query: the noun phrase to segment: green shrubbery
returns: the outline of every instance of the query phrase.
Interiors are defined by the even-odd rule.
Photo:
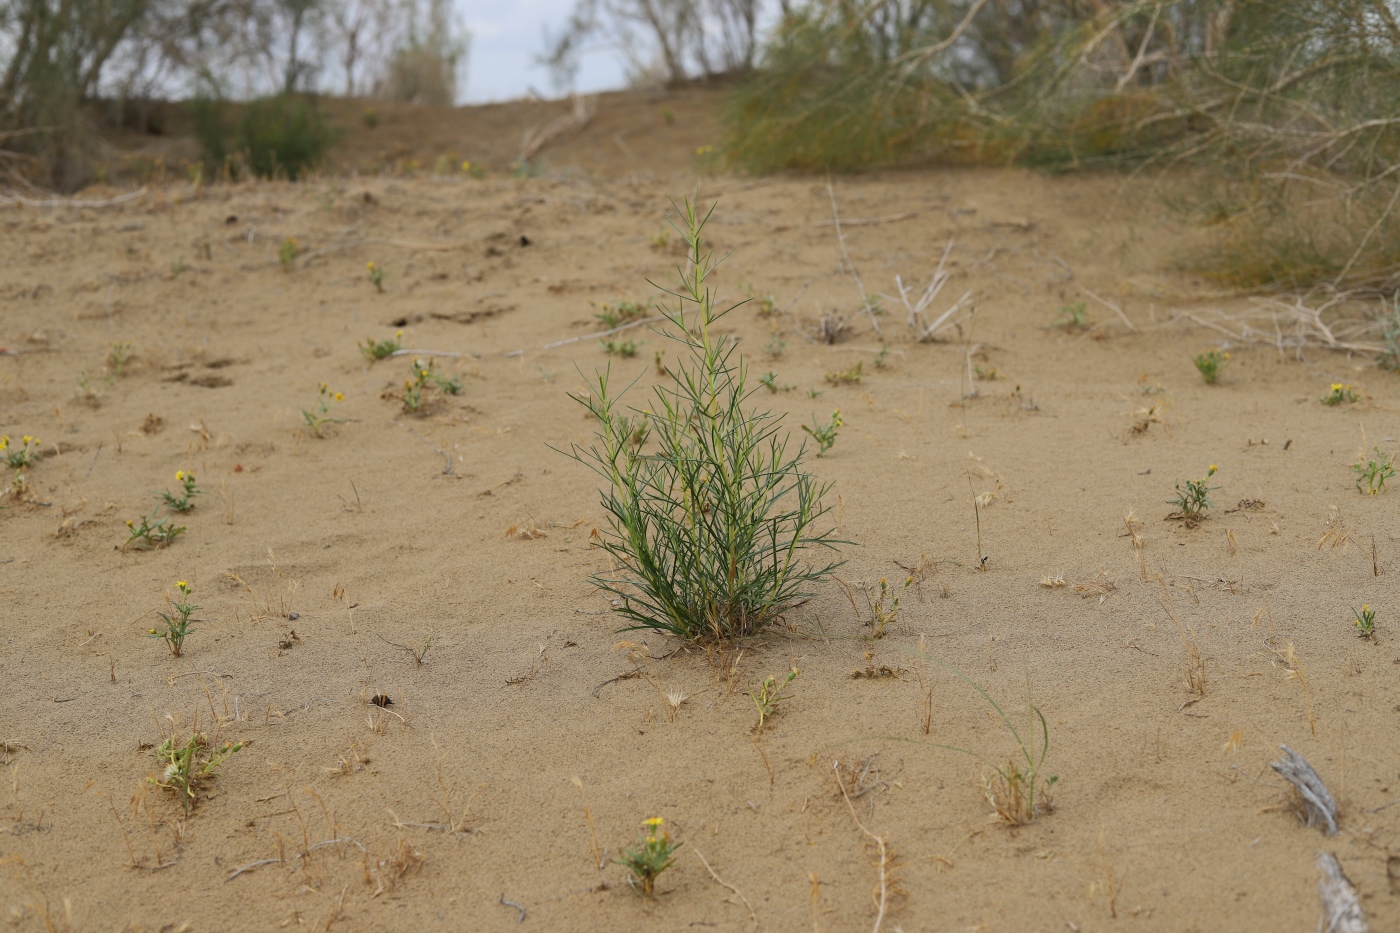
[[[295,95],[280,95],[255,100],[242,107],[236,117],[232,117],[228,104],[204,97],[194,105],[195,129],[207,165],[215,172],[226,171],[234,175],[247,173],[266,178],[298,179],[319,167],[334,138],[334,133],[321,116],[312,99]]]

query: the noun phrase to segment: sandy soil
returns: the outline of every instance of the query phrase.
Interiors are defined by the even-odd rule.
[[[43,439],[25,500],[0,502],[0,762],[0,911],[15,930],[501,929],[602,930],[1302,930],[1317,924],[1316,852],[1336,852],[1376,930],[1400,928],[1400,702],[1397,567],[1400,490],[1362,497],[1349,470],[1363,441],[1395,452],[1400,379],[1339,353],[1237,344],[1219,385],[1203,385],[1190,360],[1225,338],[1189,319],[1246,307],[1172,268],[1195,236],[1115,180],[985,170],[890,173],[836,180],[851,255],[867,289],[893,295],[895,274],[922,287],[953,239],[939,311],[970,289],[978,312],[943,342],[915,343],[893,301],[875,334],[840,258],[825,181],[696,176],[693,139],[636,132],[626,143],[646,166],[618,165],[605,120],[634,126],[661,104],[641,98],[546,152],[553,170],[536,178],[368,178],[191,189],[174,183],[108,209],[2,209],[0,432]],[[596,339],[541,349],[599,329],[590,302],[651,299],[677,258],[652,244],[669,199],[696,193],[716,210],[710,230],[726,295],[776,295],[777,315],[746,305],[727,319],[753,367],[792,389],[757,397],[798,424],[840,409],[846,423],[832,451],[809,468],[834,484],[856,610],[836,582],[725,663],[653,633],[630,636],[647,656],[639,678],[588,574],[602,566],[589,534],[602,519],[593,475],[552,449],[589,441],[590,425],[567,394],[606,359]],[[1023,724],[1029,691],[1048,719],[1054,809],[1021,828],[996,821],[979,782],[987,767],[1013,754],[1014,741],[970,686],[928,660],[929,732],[921,724],[920,640],[929,656],[973,678]],[[244,743],[187,817],[173,794],[153,787],[156,743],[197,729]],[[401,402],[409,359],[366,362],[356,342],[403,329],[405,347],[462,353],[435,362],[464,386],[415,416]],[[1268,767],[1283,742],[1310,759],[1342,804],[1337,837],[1301,825],[1291,794]],[[634,897],[612,857],[658,815],[684,844],[655,901]],[[205,492],[168,549],[123,551],[127,521],[151,512],[178,470],[192,471]],[[180,579],[202,608],[180,659],[145,635]],[[874,641],[860,587],[920,569],[885,637]],[[1212,465],[1215,507],[1197,527],[1166,519],[1174,486]],[[749,692],[794,664],[803,672],[761,736]],[[1207,678],[1203,698],[1189,690],[1187,651],[1163,601],[1198,635]],[[639,355],[613,364],[647,388],[662,340],[641,327]],[[322,382],[345,395],[321,438],[303,423]],[[1355,384],[1362,401],[1329,409],[1318,402],[1333,381]],[[852,326],[833,346],[811,338],[833,308]],[[1056,327],[1058,307],[1086,300],[1089,328]],[[1349,607],[1376,608],[1378,637],[1358,639]],[[134,354],[119,375],[109,365],[114,343]],[[301,253],[285,271],[277,253],[290,237]],[[824,381],[862,363],[858,386]],[[382,295],[366,279],[369,261],[386,271]],[[690,697],[670,717],[662,690]],[[1122,308],[1130,327],[1082,288]]]

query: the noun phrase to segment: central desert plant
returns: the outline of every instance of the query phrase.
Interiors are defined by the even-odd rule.
[[[630,621],[625,629],[658,629],[684,639],[728,639],[758,633],[842,563],[837,557],[813,566],[802,559],[809,549],[834,552],[841,543],[823,520],[829,510],[821,501],[829,488],[801,469],[806,445],[793,449],[778,416],[752,408],[747,366],[733,340],[717,332],[716,322],[733,307],[716,311],[709,279],[719,263],[704,247],[702,230],[709,217],[687,199],[673,225],[688,247],[686,265],[678,270],[679,284],[657,308],[671,325],[657,332],[678,345],[677,362],[666,369],[669,381],[655,387],[649,409],[623,408],[611,385],[611,367],[597,375],[588,395],[572,395],[596,420],[595,444],[586,449],[574,446],[569,454],[607,480],[601,494],[609,522],[601,544],[613,560],[613,570],[592,577],[600,588],[618,598],[616,610]]]

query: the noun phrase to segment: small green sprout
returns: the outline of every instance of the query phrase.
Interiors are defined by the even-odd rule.
[[[157,761],[164,765],[161,778],[149,778],[152,784],[179,794],[184,810],[187,814],[197,800],[198,785],[214,778],[218,769],[229,757],[243,748],[245,743],[225,743],[216,750],[212,749],[209,737],[196,731],[184,744],[177,744],[174,739],[166,739],[154,752]]]
[[[861,382],[863,366],[863,361],[858,361],[854,367],[845,371],[827,373],[824,380],[832,386],[851,385],[857,385]]]
[[[780,685],[775,677],[770,675],[764,679],[758,692],[749,694],[755,705],[759,718],[754,728],[756,732],[761,733],[767,720],[776,713],[780,702],[789,698],[783,694],[787,687],[802,673],[798,668],[792,667]]]
[[[646,828],[642,841],[624,850],[615,862],[626,867],[631,873],[628,883],[639,896],[653,896],[656,878],[675,863],[674,853],[683,843],[672,843],[669,833],[661,829],[664,821],[661,817],[654,817],[643,822]]]
[[[178,581],[176,585],[179,595],[172,599],[167,595],[167,600],[172,612],[157,611],[157,615],[163,620],[164,628],[149,628],[148,637],[164,641],[173,657],[181,657],[184,639],[196,630],[189,627],[189,617],[201,607],[187,601],[191,590],[186,581]]]
[[[1207,485],[1207,480],[1218,471],[1216,466],[1212,464],[1208,469],[1206,477],[1199,480],[1192,480],[1176,484],[1177,498],[1166,501],[1177,507],[1179,517],[1191,522],[1200,521],[1204,516],[1204,511],[1212,507],[1208,492],[1220,488]]]
[[[0,455],[8,466],[17,469],[24,469],[37,462],[41,443],[39,439],[30,435],[24,435],[18,448],[12,449],[10,435],[0,435]]]
[[[774,336],[765,345],[765,351],[771,359],[778,359],[782,357],[786,347],[786,342],[778,337]]]
[[[599,310],[595,315],[596,319],[608,329],[612,329],[624,324],[647,317],[648,307],[628,299],[614,303],[604,303],[598,306]]]
[[[170,268],[171,277],[177,277],[190,268],[185,262],[184,257],[180,257],[171,263]]]
[[[1206,384],[1216,384],[1225,365],[1230,359],[1230,352],[1212,349],[1197,355],[1194,359],[1194,364]]]
[[[815,418],[812,426],[801,425],[802,430],[812,436],[819,445],[817,457],[822,457],[834,444],[839,430],[844,424],[839,409],[835,409],[827,423],[823,424],[816,422]]]
[[[284,271],[290,271],[294,261],[300,253],[300,247],[297,241],[293,238],[288,237],[283,240],[279,248],[279,260]]]
[[[315,410],[302,409],[302,414],[314,437],[323,437],[322,433],[325,426],[332,423],[344,423],[344,419],[331,417],[330,413],[334,404],[343,401],[343,393],[331,391],[327,383],[321,382],[318,387],[318,396]]]
[[[1071,305],[1061,306],[1057,313],[1062,319],[1059,324],[1067,330],[1075,330],[1085,328],[1087,321],[1087,312],[1086,303],[1081,301]]]
[[[1344,403],[1353,403],[1359,401],[1360,397],[1350,384],[1335,383],[1330,386],[1330,392],[1320,399],[1322,403],[1331,407]]]
[[[638,350],[639,344],[632,340],[621,341],[603,340],[600,345],[605,354],[612,356],[619,356],[625,358],[634,358]]]
[[[109,367],[117,377],[123,376],[125,368],[132,358],[132,345],[128,342],[115,342],[110,345],[107,361]]]
[[[153,514],[141,517],[138,524],[135,520],[127,520],[126,525],[130,532],[128,540],[122,546],[123,550],[133,547],[139,550],[149,550],[167,547],[182,533],[186,530],[185,526],[172,525],[170,516],[158,518]]]
[[[1375,447],[1373,447],[1374,457],[1368,459],[1364,465],[1359,462],[1350,468],[1358,474],[1356,484],[1358,490],[1366,494],[1375,495],[1383,491],[1386,480],[1393,477],[1396,473],[1390,455]]]
[[[382,268],[377,266],[375,262],[371,261],[367,264],[368,277],[370,281],[379,293],[384,293],[383,282],[385,274]]]
[[[362,354],[367,360],[375,361],[387,358],[402,348],[402,341],[403,330],[398,330],[392,339],[386,339],[376,340],[371,337],[367,337],[358,344]]]
[[[194,475],[188,471],[178,470],[175,475],[175,479],[181,486],[181,491],[178,495],[167,492],[156,493],[157,497],[171,510],[180,513],[185,513],[195,508],[192,499],[202,494],[202,490],[197,488]]]
[[[1364,604],[1359,611],[1353,608],[1354,622],[1359,631],[1360,637],[1368,639],[1374,637],[1375,625],[1375,613],[1368,604]]]
[[[777,378],[777,373],[774,371],[770,371],[760,376],[758,381],[768,389],[772,393],[784,392],[792,390],[794,386],[790,384],[782,383],[778,383]]]
[[[901,593],[913,584],[913,576],[908,576],[899,592],[891,594],[885,577],[879,580],[879,596],[871,601],[869,588],[866,591],[866,598],[871,610],[872,638],[878,639],[883,638],[886,626],[895,621],[899,608]]]

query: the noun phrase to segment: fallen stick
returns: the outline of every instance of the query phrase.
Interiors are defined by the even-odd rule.
[[[692,849],[697,855],[715,881],[731,891],[748,910],[755,929],[759,926],[758,918],[750,902],[735,886],[721,879],[698,849]]]
[[[1081,285],[1080,288],[1085,294],[1114,312],[1132,332],[1137,332],[1138,329],[1117,305],[1101,297],[1086,287]]]
[[[809,226],[817,227],[834,226],[868,226],[901,221],[918,216],[918,212],[912,211],[903,213],[872,218],[863,218],[840,220],[835,219],[811,222]]]
[[[1337,831],[1335,802],[1319,776],[1309,763],[1286,745],[1281,745],[1284,756],[1270,764],[1270,768],[1287,780],[1294,788],[1304,803],[1307,825],[1322,824],[1326,835],[1334,835]]]
[[[1345,876],[1337,859],[1330,853],[1319,851],[1316,862],[1322,876],[1319,880],[1319,891],[1323,906],[1323,916],[1318,929],[1324,933],[1370,933],[1364,917],[1356,890]]]
[[[662,320],[664,316],[653,316],[624,324],[606,331],[569,338],[546,345],[542,349],[547,350],[591,339],[605,337],[633,327]]]
[[[852,803],[839,774],[839,761],[833,764],[833,775],[847,805],[853,820],[862,833],[876,844],[879,856],[879,882],[877,903],[877,914],[871,933],[879,933],[887,910],[888,892],[887,867],[889,859],[886,842],[882,837],[876,835],[866,828],[857,816]]]

